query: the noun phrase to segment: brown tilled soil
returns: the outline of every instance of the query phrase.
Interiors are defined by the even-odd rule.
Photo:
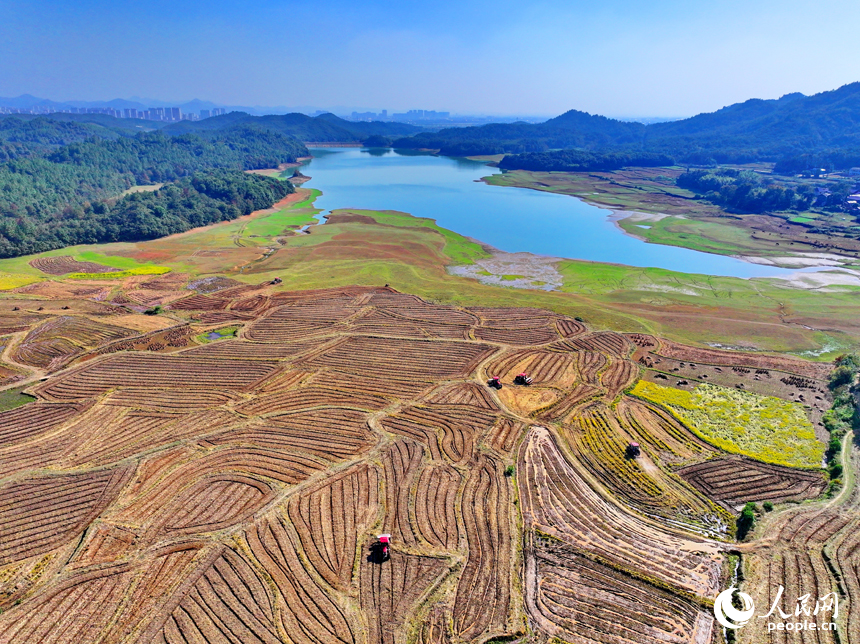
[[[716,631],[706,603],[723,587],[733,505],[746,500],[801,501],[821,493],[824,474],[766,465],[726,455],[697,438],[665,410],[623,395],[643,372],[686,377],[692,370],[720,383],[719,374],[773,384],[775,395],[811,394],[827,374],[804,361],[690,348],[642,335],[595,332],[579,322],[545,310],[440,306],[386,288],[354,287],[295,292],[222,281],[154,278],[111,293],[111,302],[136,301],[150,290],[169,301],[166,328],[136,323],[119,304],[93,303],[85,282],[28,292],[27,310],[9,311],[6,351],[38,400],[0,416],[0,644],[49,643],[456,643],[532,637],[537,641],[707,644]],[[822,593],[838,565],[846,596],[860,602],[860,553],[853,515],[808,504],[778,527],[777,557],[762,563],[772,578],[803,581]],[[198,344],[194,338],[227,322],[238,326],[237,337]],[[391,557],[383,561],[377,539],[380,533],[391,534]],[[623,450],[633,440],[641,444],[640,459],[624,459]],[[512,384],[520,370],[534,375],[530,389]],[[501,392],[486,386],[491,375],[502,378]]]

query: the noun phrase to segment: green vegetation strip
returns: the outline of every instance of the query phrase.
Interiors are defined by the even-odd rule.
[[[128,270],[141,267],[141,263],[130,257],[114,255],[107,255],[92,251],[82,251],[74,255],[74,259],[81,261],[87,261],[122,270]],[[56,251],[49,254],[52,255],[60,255],[65,254],[61,251]],[[49,256],[48,253],[42,256]]]
[[[667,408],[699,437],[728,452],[745,455],[764,462],[802,468],[820,468],[824,454],[824,447],[816,438],[813,427],[805,415],[801,405],[772,397],[705,384],[698,385],[692,392],[666,387],[640,380],[630,392],[634,395]]]
[[[830,435],[828,447],[826,454],[828,473],[831,480],[827,493],[830,497],[841,488],[844,471],[840,456],[844,437],[851,431],[860,429],[860,410],[857,397],[860,393],[860,386],[857,381],[860,373],[860,357],[855,354],[847,354],[838,357],[835,361],[836,366],[831,375],[829,386],[834,395],[833,406],[823,415],[823,422]]]

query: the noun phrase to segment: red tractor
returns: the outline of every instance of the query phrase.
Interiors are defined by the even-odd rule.
[[[381,557],[382,562],[386,561],[390,559],[390,542],[391,534],[382,534],[378,536],[378,540]]]
[[[527,386],[532,384],[533,379],[525,373],[521,373],[516,376],[514,380],[514,384]]]
[[[502,384],[500,378],[497,376],[493,376],[487,383],[488,387],[494,388],[498,390],[502,389]]]

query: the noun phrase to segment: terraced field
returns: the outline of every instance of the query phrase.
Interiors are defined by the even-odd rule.
[[[801,619],[818,622],[836,622],[839,630],[768,631],[762,623],[740,632],[738,641],[744,644],[835,644],[860,641],[860,621],[856,608],[860,603],[860,515],[858,511],[858,491],[855,487],[852,492],[826,504],[810,507],[800,507],[773,518],[762,532],[764,536],[757,548],[744,557],[748,571],[745,591],[759,598],[755,600],[770,607],[776,603],[780,612],[789,616],[787,620],[781,620],[779,611],[771,619],[775,621],[795,621]],[[829,611],[821,599],[830,595]],[[778,598],[780,586],[785,591]],[[852,465],[856,468],[856,454]]]
[[[53,257],[40,257],[31,261],[30,264],[34,267],[45,273],[56,276],[71,273],[105,273],[118,271],[119,269],[114,268],[87,261],[80,261],[76,260],[71,256],[57,256]]]
[[[270,285],[199,281],[186,288],[184,278],[168,275],[122,280],[107,290],[57,281],[20,295],[3,354],[37,400],[0,414],[0,643],[197,644],[207,643],[448,644],[491,641],[715,644],[721,640],[708,604],[726,584],[736,508],[747,501],[796,502],[818,497],[827,486],[823,471],[771,465],[723,451],[692,433],[668,407],[627,394],[643,374],[653,376],[668,364],[705,365],[715,374],[763,369],[791,395],[820,389],[826,372],[804,361],[682,347],[651,336],[592,330],[580,321],[543,309],[439,306],[389,288],[357,287],[291,292]],[[754,585],[764,579],[806,584],[822,593],[836,577],[849,602],[860,603],[860,519],[843,508],[810,504],[774,513],[773,557],[749,558]],[[150,296],[165,302],[167,320],[126,319]],[[204,340],[227,322],[239,329],[235,338]],[[376,535],[391,534],[391,557],[383,562]],[[860,619],[850,616],[843,625],[860,642]],[[530,388],[512,384],[521,371],[534,377]],[[39,268],[66,271],[63,257]],[[639,457],[625,454],[631,442],[641,445]],[[497,375],[501,391],[486,386]]]

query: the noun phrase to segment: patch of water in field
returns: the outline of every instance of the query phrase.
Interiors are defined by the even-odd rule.
[[[609,220],[610,212],[569,196],[520,188],[489,186],[478,179],[501,171],[479,162],[423,154],[353,148],[311,148],[313,158],[302,172],[313,177],[306,185],[323,191],[315,206],[326,211],[342,208],[401,211],[436,220],[439,225],[507,252],[528,252],[541,255],[647,267],[656,267],[682,272],[735,277],[786,276],[800,271],[744,262],[738,259],[676,247],[650,244],[625,234]]]

